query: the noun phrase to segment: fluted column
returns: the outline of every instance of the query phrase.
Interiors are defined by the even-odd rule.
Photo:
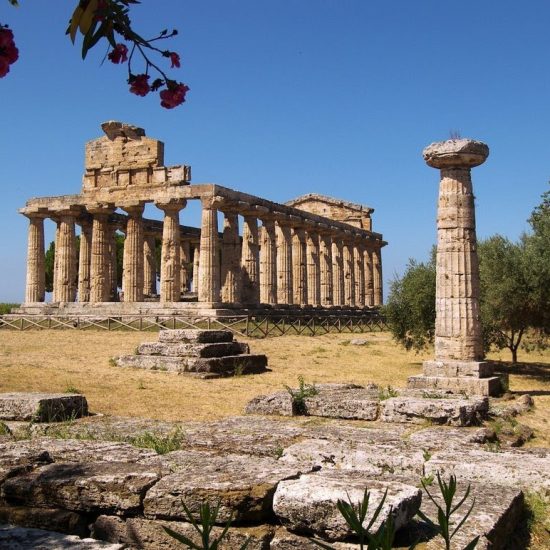
[[[43,302],[45,298],[45,254],[44,231],[44,215],[34,214],[26,214],[29,220],[27,258],[27,267],[26,282],[25,303],[39,302]]]
[[[337,306],[341,306],[345,305],[345,293],[344,274],[343,251],[343,244],[339,236],[333,240],[332,245],[333,267],[333,304]]]
[[[276,242],[275,225],[273,220],[269,219],[262,219],[262,241],[260,259],[260,301],[264,304],[277,304],[277,259]]]
[[[201,230],[200,245],[198,293],[198,302],[205,302],[214,303],[220,301],[220,263],[218,235],[218,225],[216,204],[213,199],[202,199],[202,206]]]
[[[166,203],[156,203],[156,206],[164,212],[162,243],[161,262],[160,271],[161,275],[160,286],[160,302],[165,303],[180,302],[181,284],[180,236],[179,211],[186,206],[186,201],[182,200],[174,200]]]
[[[365,305],[370,307],[374,306],[374,279],[372,257],[372,251],[367,245],[363,251],[363,257],[365,280]]]
[[[286,222],[278,220],[276,224],[277,268],[277,304],[293,304],[293,283],[292,260],[292,240],[291,227]]]
[[[296,227],[293,229],[292,242],[293,282],[294,303],[301,306],[305,306],[308,302],[307,283],[307,247],[305,230],[301,227]]]
[[[55,276],[54,278],[55,284],[53,291],[53,302],[74,302],[76,298],[77,283],[76,262],[75,216],[75,213],[60,212],[57,219],[56,244],[54,264]]]
[[[192,288],[192,292],[197,293],[198,295],[199,281],[200,257],[200,243],[193,247],[193,269]]]
[[[123,265],[123,274],[124,302],[139,302],[143,301],[144,273],[144,262],[143,245],[144,241],[143,230],[143,205],[135,205],[123,207],[128,215],[126,230],[126,237],[124,242]]]
[[[332,245],[332,239],[330,233],[324,233],[320,235],[320,279],[321,305],[324,307],[328,307],[333,305],[333,268]]]
[[[344,284],[344,290],[345,306],[355,307],[355,277],[353,257],[353,245],[349,242],[344,242],[343,251]]]
[[[381,248],[376,248],[373,252],[372,256],[373,268],[373,294],[374,306],[378,306],[382,305],[383,301],[383,294],[382,271]]]
[[[222,287],[221,296],[222,302],[230,304],[240,303],[241,299],[241,244],[239,234],[238,213],[233,211],[224,211],[224,224],[222,236],[221,259],[221,275]]]
[[[181,278],[181,293],[184,294],[189,291],[190,273],[189,265],[191,261],[190,241],[187,239],[180,241],[180,251],[181,273],[180,280]]]
[[[108,229],[109,233],[109,265],[108,269],[109,273],[110,301],[118,301],[119,298],[118,293],[118,273],[119,271],[118,266],[117,243],[117,228],[115,224],[110,224]]]
[[[315,232],[309,229],[306,232],[306,244],[307,266],[307,278],[308,304],[314,306],[321,306],[320,283],[320,269],[319,246],[319,235]]]
[[[143,246],[143,296],[153,296],[157,294],[156,281],[157,276],[156,255],[156,244],[155,235],[147,232],[144,237]]]
[[[365,307],[365,279],[363,251],[365,245],[357,239],[353,247],[354,274],[355,284],[355,305],[359,307]]]
[[[84,219],[78,223],[81,227],[79,256],[78,279],[78,302],[90,302],[91,274],[92,233],[92,222],[88,219]]]
[[[242,300],[244,304],[253,305],[259,304],[260,300],[260,269],[259,250],[258,229],[257,218],[252,216],[245,215],[243,225],[242,250],[241,258],[242,278]]]
[[[90,302],[94,303],[108,301],[111,292],[109,275],[110,253],[109,241],[110,235],[108,224],[108,218],[112,211],[111,209],[87,209],[93,215],[92,234],[91,270],[90,297]]]

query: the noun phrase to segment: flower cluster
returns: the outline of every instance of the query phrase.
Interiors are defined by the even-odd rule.
[[[0,78],[6,76],[10,69],[10,65],[17,61],[19,54],[17,47],[15,45],[13,33],[7,26],[0,25]]]

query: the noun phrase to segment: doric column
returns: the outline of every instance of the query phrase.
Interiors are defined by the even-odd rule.
[[[161,275],[160,286],[160,302],[165,303],[180,302],[181,284],[180,235],[179,211],[186,206],[186,200],[175,199],[168,202],[161,202],[154,204],[164,212],[162,243],[161,262],[160,271]]]
[[[438,234],[436,272],[436,306],[435,351],[436,361],[454,360],[469,361],[480,361],[483,357],[483,350],[479,306],[479,274],[475,226],[474,196],[472,191],[471,168],[484,162],[489,152],[487,145],[477,141],[462,139],[431,144],[424,151],[424,158],[428,165],[441,170],[441,178],[439,190],[437,229]]]
[[[192,292],[197,293],[198,295],[199,281],[200,257],[200,244],[196,244],[193,249],[193,269],[192,288]]]
[[[180,279],[181,285],[181,293],[184,294],[189,291],[190,276],[190,272],[189,265],[191,261],[191,257],[190,242],[188,239],[182,239],[180,242],[180,251],[181,273]]]
[[[355,285],[355,305],[359,307],[365,307],[365,283],[364,260],[364,244],[361,238],[355,240],[353,248],[354,273]]]
[[[27,259],[27,269],[25,299],[25,303],[39,302],[43,302],[45,298],[45,254],[44,231],[44,219],[45,215],[36,213],[24,214],[29,218]]]
[[[281,220],[277,220],[275,225],[277,254],[277,304],[293,304],[293,283],[292,260],[292,239],[291,228],[288,222]]]
[[[117,244],[117,226],[114,224],[109,224],[108,230],[109,234],[109,264],[108,269],[109,275],[110,301],[118,301],[119,297],[118,292],[118,274],[119,270],[118,267]]]
[[[92,222],[87,217],[77,222],[81,225],[80,240],[78,277],[78,302],[90,302],[91,265],[92,243]]]
[[[144,262],[143,245],[144,241],[143,230],[143,214],[144,206],[140,204],[139,205],[125,206],[121,207],[128,213],[126,229],[126,237],[124,242],[123,265],[123,274],[124,302],[143,302],[144,272]]]
[[[372,250],[368,244],[363,251],[363,257],[365,280],[365,305],[369,307],[374,306],[374,278],[373,271],[372,254]]]
[[[259,304],[260,300],[260,269],[259,250],[258,229],[257,218],[252,216],[245,215],[243,225],[242,250],[241,260],[242,276],[242,300],[244,304],[255,305]]]
[[[222,302],[230,304],[240,303],[241,299],[241,244],[239,234],[238,213],[234,211],[224,210],[224,224],[222,236],[221,257],[221,282],[222,284],[221,297]]]
[[[345,306],[355,307],[355,277],[353,257],[353,246],[350,241],[345,241],[343,248],[343,257],[344,279],[344,288]]]
[[[296,227],[293,229],[292,242],[293,281],[294,303],[301,306],[305,306],[308,302],[307,283],[307,252],[306,235],[303,227]]]
[[[262,219],[262,240],[260,256],[260,301],[264,304],[277,304],[277,258],[276,243],[275,224],[272,219]]]
[[[55,284],[53,291],[53,302],[73,302],[76,298],[77,283],[76,258],[75,219],[76,214],[73,212],[63,211],[58,213],[57,218],[56,244],[54,264],[55,276],[54,278]]]
[[[92,234],[92,242],[91,265],[90,302],[94,303],[108,301],[111,293],[109,272],[110,256],[110,248],[109,243],[110,235],[108,219],[113,210],[104,208],[86,208],[93,215]]]
[[[333,267],[332,244],[331,232],[326,231],[320,234],[320,279],[321,305],[324,307],[329,307],[333,305]]]
[[[145,233],[143,244],[143,262],[144,266],[143,277],[143,292],[144,296],[153,296],[157,294],[156,281],[157,276],[156,255],[156,242],[155,235],[151,233]]]
[[[307,266],[307,278],[308,304],[314,306],[321,306],[320,281],[320,269],[319,246],[319,235],[311,229],[306,229],[306,244]]]
[[[340,236],[337,236],[332,243],[333,271],[333,304],[337,306],[341,306],[345,305],[345,292],[344,275],[343,252],[343,243]]]
[[[381,249],[376,247],[372,254],[373,272],[373,294],[374,306],[378,306],[382,305],[383,301],[383,293],[382,270]]]
[[[217,212],[216,205],[218,204],[214,198],[202,199],[201,235],[200,241],[198,300],[200,302],[215,303],[220,301],[220,267],[219,244]]]

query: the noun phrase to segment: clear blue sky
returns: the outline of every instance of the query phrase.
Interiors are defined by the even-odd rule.
[[[436,0],[192,0],[146,0],[132,9],[135,26],[149,36],[168,26],[181,31],[170,47],[181,54],[183,67],[174,73],[191,87],[187,103],[170,112],[159,107],[157,94],[142,99],[128,93],[124,68],[107,63],[99,66],[105,50],[99,46],[84,63],[64,32],[75,2],[22,1],[18,10],[0,0],[0,21],[13,27],[21,58],[0,83],[0,236],[1,242],[0,301],[22,301],[24,290],[27,222],[17,211],[29,197],[76,193],[80,191],[84,141],[100,136],[100,122],[111,119],[134,123],[166,143],[166,164],[191,163],[194,183],[213,182],[280,202],[312,191],[374,206],[374,227],[390,242],[383,252],[386,285],[395,273],[402,273],[409,257],[425,259],[434,240],[438,173],[424,164],[420,151],[431,142],[447,139],[451,131],[486,142],[492,151],[486,164],[473,171],[479,238],[499,232],[515,240],[528,226],[525,221],[547,187],[550,173],[550,4],[543,0],[487,2],[464,0],[459,3]],[[181,223],[198,224],[198,208],[185,209]],[[53,239],[53,222],[47,222],[47,239]]]

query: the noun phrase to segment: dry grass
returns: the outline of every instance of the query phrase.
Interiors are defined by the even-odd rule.
[[[147,417],[166,420],[212,419],[242,413],[245,404],[254,396],[279,390],[286,384],[296,387],[298,375],[302,375],[307,383],[342,382],[368,383],[375,382],[381,385],[404,386],[408,376],[421,372],[421,361],[432,356],[432,351],[421,354],[407,353],[392,341],[389,333],[371,333],[363,335],[333,334],[315,337],[286,336],[262,340],[249,340],[253,352],[267,354],[272,371],[261,375],[212,380],[200,380],[168,373],[116,368],[108,360],[115,355],[132,353],[139,343],[156,340],[156,335],[136,332],[58,331],[44,331],[27,332],[5,331],[0,332],[0,392],[23,391],[65,392],[69,388],[76,388],[86,395],[92,411],[112,415]],[[530,392],[536,400],[536,410],[521,419],[537,430],[536,444],[550,446],[550,430],[547,423],[550,409],[550,352],[543,354],[520,355],[520,360],[527,363],[515,369],[511,375],[512,391]],[[364,346],[349,345],[349,339],[357,337],[366,338],[369,343]],[[508,357],[502,352],[490,358],[504,360]]]

